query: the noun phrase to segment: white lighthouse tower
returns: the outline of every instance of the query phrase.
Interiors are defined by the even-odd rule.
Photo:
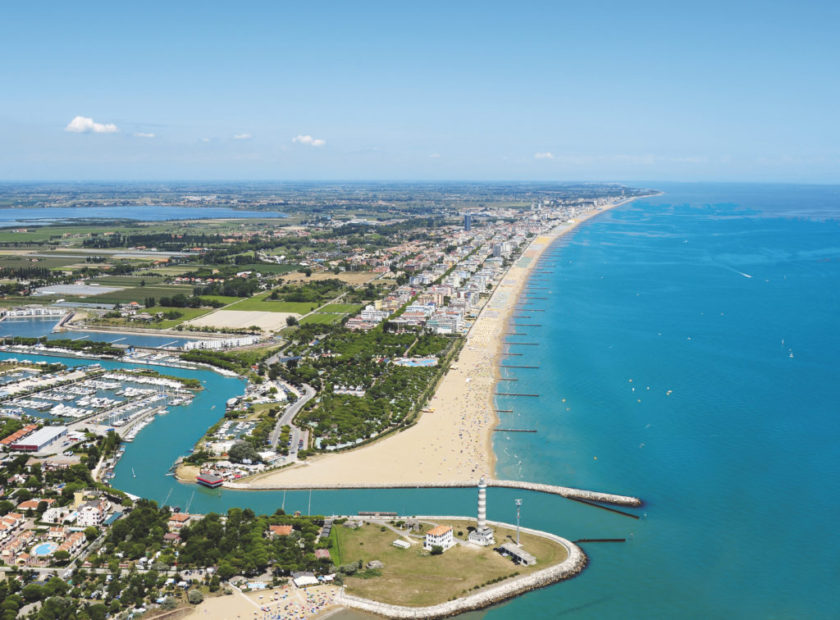
[[[478,485],[477,528],[471,532],[468,539],[471,543],[483,546],[487,546],[495,544],[495,542],[493,530],[488,527],[486,523],[486,491],[487,485],[484,476],[482,476]]]

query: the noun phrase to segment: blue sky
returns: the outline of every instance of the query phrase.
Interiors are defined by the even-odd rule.
[[[176,2],[5,3],[0,17],[0,180],[472,179],[507,180],[727,180],[840,182],[840,9],[836,3],[798,2],[508,2]]]

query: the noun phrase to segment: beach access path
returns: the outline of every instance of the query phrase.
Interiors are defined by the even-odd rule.
[[[598,210],[594,210],[533,239],[520,258],[509,268],[470,330],[463,348],[415,425],[405,430],[363,447],[347,452],[312,457],[299,465],[259,475],[237,484],[238,488],[281,488],[285,485],[335,485],[359,483],[402,484],[420,480],[438,483],[476,480],[483,474],[494,475],[495,459],[492,447],[492,432],[498,421],[493,400],[507,322],[531,271],[541,255],[557,238],[572,231],[581,223],[611,208],[630,201],[626,200]]]

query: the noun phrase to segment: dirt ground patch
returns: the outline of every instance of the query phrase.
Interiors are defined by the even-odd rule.
[[[289,315],[298,318],[302,315],[294,313],[254,311],[220,310],[211,313],[184,323],[184,325],[202,327],[211,327],[237,329],[245,329],[255,325],[264,331],[277,331],[287,327],[286,319]]]
[[[360,284],[364,284],[379,276],[381,274],[370,272],[342,272],[338,274],[327,272],[314,273],[308,277],[304,274],[299,272],[291,272],[282,276],[284,281],[288,283],[320,280],[337,279],[348,284],[356,285]]]

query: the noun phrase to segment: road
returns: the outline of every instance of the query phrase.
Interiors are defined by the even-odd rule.
[[[303,384],[303,392],[300,398],[292,404],[288,406],[281,416],[277,420],[275,427],[270,436],[270,443],[273,449],[276,449],[280,434],[283,426],[288,425],[292,427],[292,450],[297,453],[297,445],[300,435],[300,430],[292,424],[293,419],[301,409],[309,400],[315,396],[316,392],[310,385]]]

